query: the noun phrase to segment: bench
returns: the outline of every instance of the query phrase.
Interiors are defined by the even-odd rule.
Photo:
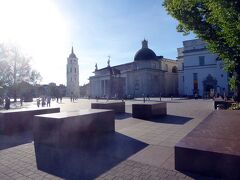
[[[87,110],[84,110],[68,112],[54,113],[52,114],[38,115],[34,117],[34,141],[35,145],[46,145],[56,147],[76,146],[80,143],[82,138],[84,139],[89,138],[89,135],[95,134],[97,135],[114,132],[115,131],[114,112],[113,110],[106,110],[91,109]]]
[[[32,130],[33,124],[33,119],[34,115],[44,114],[60,112],[60,108],[59,107],[53,108],[49,108],[45,107],[47,108],[33,108],[19,109],[3,111],[0,112],[0,134],[9,135],[26,131]]]
[[[216,176],[225,179],[240,179],[240,173],[239,169],[240,165],[240,111],[224,110],[217,110],[212,113],[204,120],[194,129],[186,136],[175,145],[175,169],[182,171],[187,171],[195,173],[198,173],[210,176]]]
[[[95,103],[91,103],[91,108],[94,109],[112,109],[116,112],[114,113],[125,113],[125,102],[97,102]]]
[[[132,117],[136,118],[145,119],[150,119],[157,116],[163,116],[167,115],[167,109],[166,102],[147,102],[143,103],[137,104],[132,104]]]

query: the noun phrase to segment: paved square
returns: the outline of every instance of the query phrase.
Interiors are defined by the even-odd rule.
[[[99,167],[94,167],[94,162],[88,162],[88,159],[81,160],[84,157],[79,157],[79,165],[82,161],[86,163],[84,168],[88,167],[92,171],[96,171],[89,176],[81,176],[70,177],[73,179],[86,179],[90,178],[103,179],[195,179],[193,178],[210,179],[192,174],[184,174],[174,170],[174,145],[202,121],[213,109],[213,102],[210,100],[197,100],[165,99],[163,101],[168,101],[167,106],[167,112],[168,116],[154,119],[149,121],[133,118],[131,116],[131,103],[139,103],[142,101],[126,101],[126,113],[121,115],[117,115],[115,120],[116,130],[116,136],[112,137],[105,137],[109,140],[102,139],[101,142],[105,145],[100,145],[96,142],[94,147],[90,145],[94,153],[92,154],[94,157],[91,161],[95,159]],[[36,157],[31,132],[13,136],[0,136],[0,180],[11,179],[54,179],[69,178],[64,176],[57,177],[55,173],[41,171],[37,167]],[[91,107],[91,102],[95,102],[95,100],[79,99],[76,103],[71,103],[69,99],[64,99],[62,104],[51,104],[61,107],[61,111],[74,111],[82,109],[86,109]],[[72,165],[65,156],[64,159],[69,166]],[[85,152],[85,158],[90,157],[90,152]],[[67,168],[75,170],[74,166]],[[35,102],[30,106],[36,106]],[[76,149],[70,152],[77,152]],[[109,153],[104,151],[109,149]],[[100,166],[101,162],[103,167]],[[77,156],[82,156],[78,154]]]

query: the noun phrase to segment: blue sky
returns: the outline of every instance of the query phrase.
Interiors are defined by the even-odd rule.
[[[103,69],[107,64],[107,56],[111,55],[111,66],[133,61],[134,54],[141,48],[141,42],[145,37],[149,42],[149,47],[158,55],[162,55],[167,58],[176,59],[177,53],[177,48],[182,46],[182,40],[194,39],[195,35],[184,36],[180,33],[176,32],[177,21],[167,14],[165,10],[162,6],[162,1],[158,0],[89,0],[87,1],[83,0],[79,1],[71,0],[66,5],[66,1],[61,1],[61,10],[71,19],[72,27],[72,42],[77,55],[79,58],[80,72],[80,76],[84,75],[84,73],[89,74],[87,71],[93,71],[94,69],[95,62],[98,63],[98,67]],[[84,83],[82,80],[80,77],[80,84]]]
[[[177,21],[167,14],[166,10],[161,6],[163,1],[159,0],[50,0],[40,0],[36,1],[28,0],[10,0],[6,1],[0,1],[0,19],[3,25],[0,31],[0,41],[7,42],[13,42],[21,46],[23,51],[33,58],[33,65],[43,76],[43,83],[55,82],[58,84],[66,84],[66,68],[67,58],[71,51],[71,47],[73,44],[75,53],[79,59],[80,81],[81,85],[88,82],[88,77],[93,75],[96,62],[99,68],[103,68],[107,65],[107,61],[109,54],[111,57],[111,66],[131,62],[135,54],[141,47],[141,42],[144,38],[148,40],[149,47],[158,55],[161,55],[167,58],[176,59],[178,47],[182,47],[182,41],[196,38],[192,35],[184,36],[180,33],[176,32]]]

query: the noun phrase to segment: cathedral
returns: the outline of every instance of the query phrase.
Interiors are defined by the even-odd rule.
[[[73,47],[72,46],[72,51],[68,58],[67,59],[67,65],[66,70],[67,74],[67,80],[66,95],[69,97],[73,97],[78,98],[80,96],[79,87],[79,70],[78,59],[74,53]]]
[[[157,56],[154,51],[148,48],[148,41],[144,39],[142,42],[142,48],[136,52],[133,61],[128,63],[115,66],[110,66],[110,61],[109,59],[107,67],[100,69],[96,66],[94,73],[95,75],[89,78],[90,83],[89,96],[94,97],[120,98],[129,97],[138,97],[149,96],[153,97],[166,96],[173,96],[178,94],[178,84],[177,63],[175,60],[167,59],[162,56]]]

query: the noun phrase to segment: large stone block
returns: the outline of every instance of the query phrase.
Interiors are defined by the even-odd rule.
[[[145,102],[147,103],[133,104],[132,105],[132,117],[136,118],[145,119],[150,119],[157,116],[163,116],[167,114],[167,109],[166,102]]]
[[[239,169],[240,165],[240,117],[240,111],[220,110],[213,112],[192,131],[175,145],[175,169],[182,171],[187,171],[195,173],[198,173],[210,176],[216,176],[225,179],[240,179],[240,173]]]
[[[91,108],[94,109],[112,109],[116,112],[114,113],[125,113],[125,102],[113,102],[107,101],[109,102],[96,102],[91,104]]]
[[[34,115],[36,115],[52,113],[60,112],[60,108],[50,108],[46,107],[46,108],[34,108],[19,109],[3,111],[0,112],[0,134],[10,135],[16,133],[20,133],[26,131],[32,130],[33,124],[33,119]]]
[[[106,110],[90,109],[88,110],[82,110],[75,112],[66,112],[50,114],[40,115],[34,117],[34,141],[36,145],[40,144],[49,145],[55,147],[64,147],[69,145],[73,145],[73,146],[77,145],[81,143],[81,139],[85,140],[94,134],[99,135],[103,133],[115,132],[114,111],[112,110]]]

